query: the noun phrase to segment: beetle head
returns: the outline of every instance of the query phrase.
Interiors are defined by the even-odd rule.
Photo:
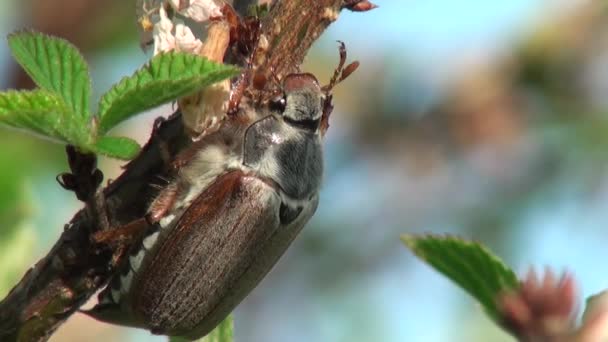
[[[282,116],[285,122],[294,127],[315,132],[319,129],[319,123],[323,113],[322,106],[324,99],[324,95],[315,76],[309,73],[295,73],[286,76],[282,83],[282,88],[279,94],[271,99],[269,104],[270,110]]]

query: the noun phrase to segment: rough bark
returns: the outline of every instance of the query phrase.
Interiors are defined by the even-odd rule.
[[[93,233],[119,226],[143,217],[152,198],[159,192],[158,188],[150,184],[162,185],[161,176],[166,172],[162,155],[174,156],[188,144],[179,113],[175,114],[157,126],[141,154],[127,165],[123,174],[103,189],[89,195],[82,210],[75,214],[49,253],[26,272],[22,279],[0,303],[0,341],[44,341],[93,294],[108,281],[114,270],[116,251],[107,246],[94,243],[91,237]],[[269,44],[266,49],[259,49],[255,58],[257,69],[271,70],[279,77],[298,69],[311,45],[331,22],[336,20],[342,6],[342,0],[290,0],[276,3],[262,23],[262,31]],[[168,142],[168,152],[160,141]]]

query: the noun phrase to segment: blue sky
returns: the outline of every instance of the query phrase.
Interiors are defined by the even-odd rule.
[[[533,21],[568,0],[543,1],[539,0],[508,0],[504,1],[472,0],[375,0],[380,8],[369,13],[345,13],[337,24],[332,25],[327,35],[322,38],[321,45],[334,44],[336,39],[346,40],[350,54],[360,60],[390,51],[395,59],[406,58],[421,67],[420,74],[441,69],[445,64],[456,65],[460,59],[472,53],[498,49],[511,42],[528,28]],[[447,312],[444,307],[427,305],[433,301],[459,302],[465,298],[462,292],[422,263],[412,267],[407,271],[415,274],[416,281],[408,284],[401,284],[400,271],[394,269],[378,271],[384,281],[374,281],[375,288],[364,289],[370,302],[387,304],[378,310],[385,311],[391,341],[441,341],[456,340],[450,333],[459,329],[453,326],[454,312]],[[574,252],[584,250],[586,246],[598,252],[602,249],[601,243],[589,245],[586,241],[565,239],[571,232],[564,227],[580,219],[580,213],[561,209],[572,207],[577,199],[569,193],[563,201],[532,215],[519,224],[528,227],[534,236],[530,241],[539,244],[533,255],[522,256],[520,262],[524,265],[536,261],[568,266],[591,276],[581,279],[587,283],[586,295],[603,287],[603,280],[584,266],[590,258],[577,258]],[[124,75],[130,74],[145,58],[134,41],[132,49],[120,53],[112,52],[91,58],[92,68],[97,90],[105,89]],[[4,36],[18,25],[14,14],[15,0],[0,0],[0,35]],[[4,39],[0,47],[0,75],[5,75],[6,63],[10,57]],[[421,293],[415,302],[404,302],[402,292]],[[140,340],[151,341],[148,332],[133,332]],[[551,222],[546,221],[555,210],[563,213]],[[557,253],[556,248],[566,249],[573,245],[578,245],[568,253]],[[430,325],[419,324],[423,317],[434,317]],[[599,217],[589,226],[600,225],[605,221],[605,217]],[[534,227],[552,227],[552,234]],[[404,307],[423,309],[402,312]],[[5,77],[0,77],[0,88],[4,87]],[[404,253],[399,268],[405,268]],[[333,319],[338,320],[342,312],[337,311]],[[471,300],[465,304],[475,310]],[[428,335],[429,331],[434,332],[432,337]],[[412,316],[412,320],[407,319],[408,314]]]
[[[502,1],[464,0],[460,1],[450,0],[425,0],[387,1],[377,0],[380,9],[364,14],[348,13],[349,18],[341,21],[331,29],[336,36],[367,41],[369,46],[379,43],[385,44],[384,48],[397,48],[409,54],[423,58],[434,57],[445,53],[456,54],[464,48],[479,45],[492,45],[500,42],[525,28],[531,20],[558,7],[564,1],[516,0]]]

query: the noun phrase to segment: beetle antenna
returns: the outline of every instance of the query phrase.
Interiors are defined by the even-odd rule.
[[[328,85],[329,90],[330,90],[339,82],[338,78],[342,71],[347,58],[347,52],[346,47],[344,42],[338,40],[339,46],[339,55],[340,57],[338,66],[335,68],[334,73]]]
[[[335,68],[334,73],[330,80],[328,84],[322,87],[322,90],[328,95],[331,91],[336,85],[340,83],[352,74],[359,66],[359,62],[355,61],[344,67],[347,59],[347,52],[346,47],[344,42],[338,40],[339,46],[339,51],[340,59],[337,67]]]
[[[359,62],[355,61],[349,64],[345,67],[347,56],[347,50],[344,42],[338,40],[339,46],[339,51],[340,59],[338,65],[335,69],[329,83],[321,88],[325,95],[322,110],[323,110],[320,127],[322,136],[324,136],[329,126],[329,118],[333,109],[332,99],[333,97],[331,92],[335,86],[350,76],[359,66]]]

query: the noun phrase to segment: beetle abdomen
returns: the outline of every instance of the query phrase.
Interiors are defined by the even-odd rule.
[[[279,216],[281,201],[276,189],[258,178],[246,175],[241,171],[233,171],[219,177],[192,204],[170,230],[162,231],[152,253],[143,260],[140,276],[134,277],[130,292],[130,309],[142,324],[158,334],[181,335],[191,337],[199,337],[207,333],[228,314],[261,279],[270,269],[313,213],[316,205],[305,208],[295,221],[287,226],[281,226]]]

